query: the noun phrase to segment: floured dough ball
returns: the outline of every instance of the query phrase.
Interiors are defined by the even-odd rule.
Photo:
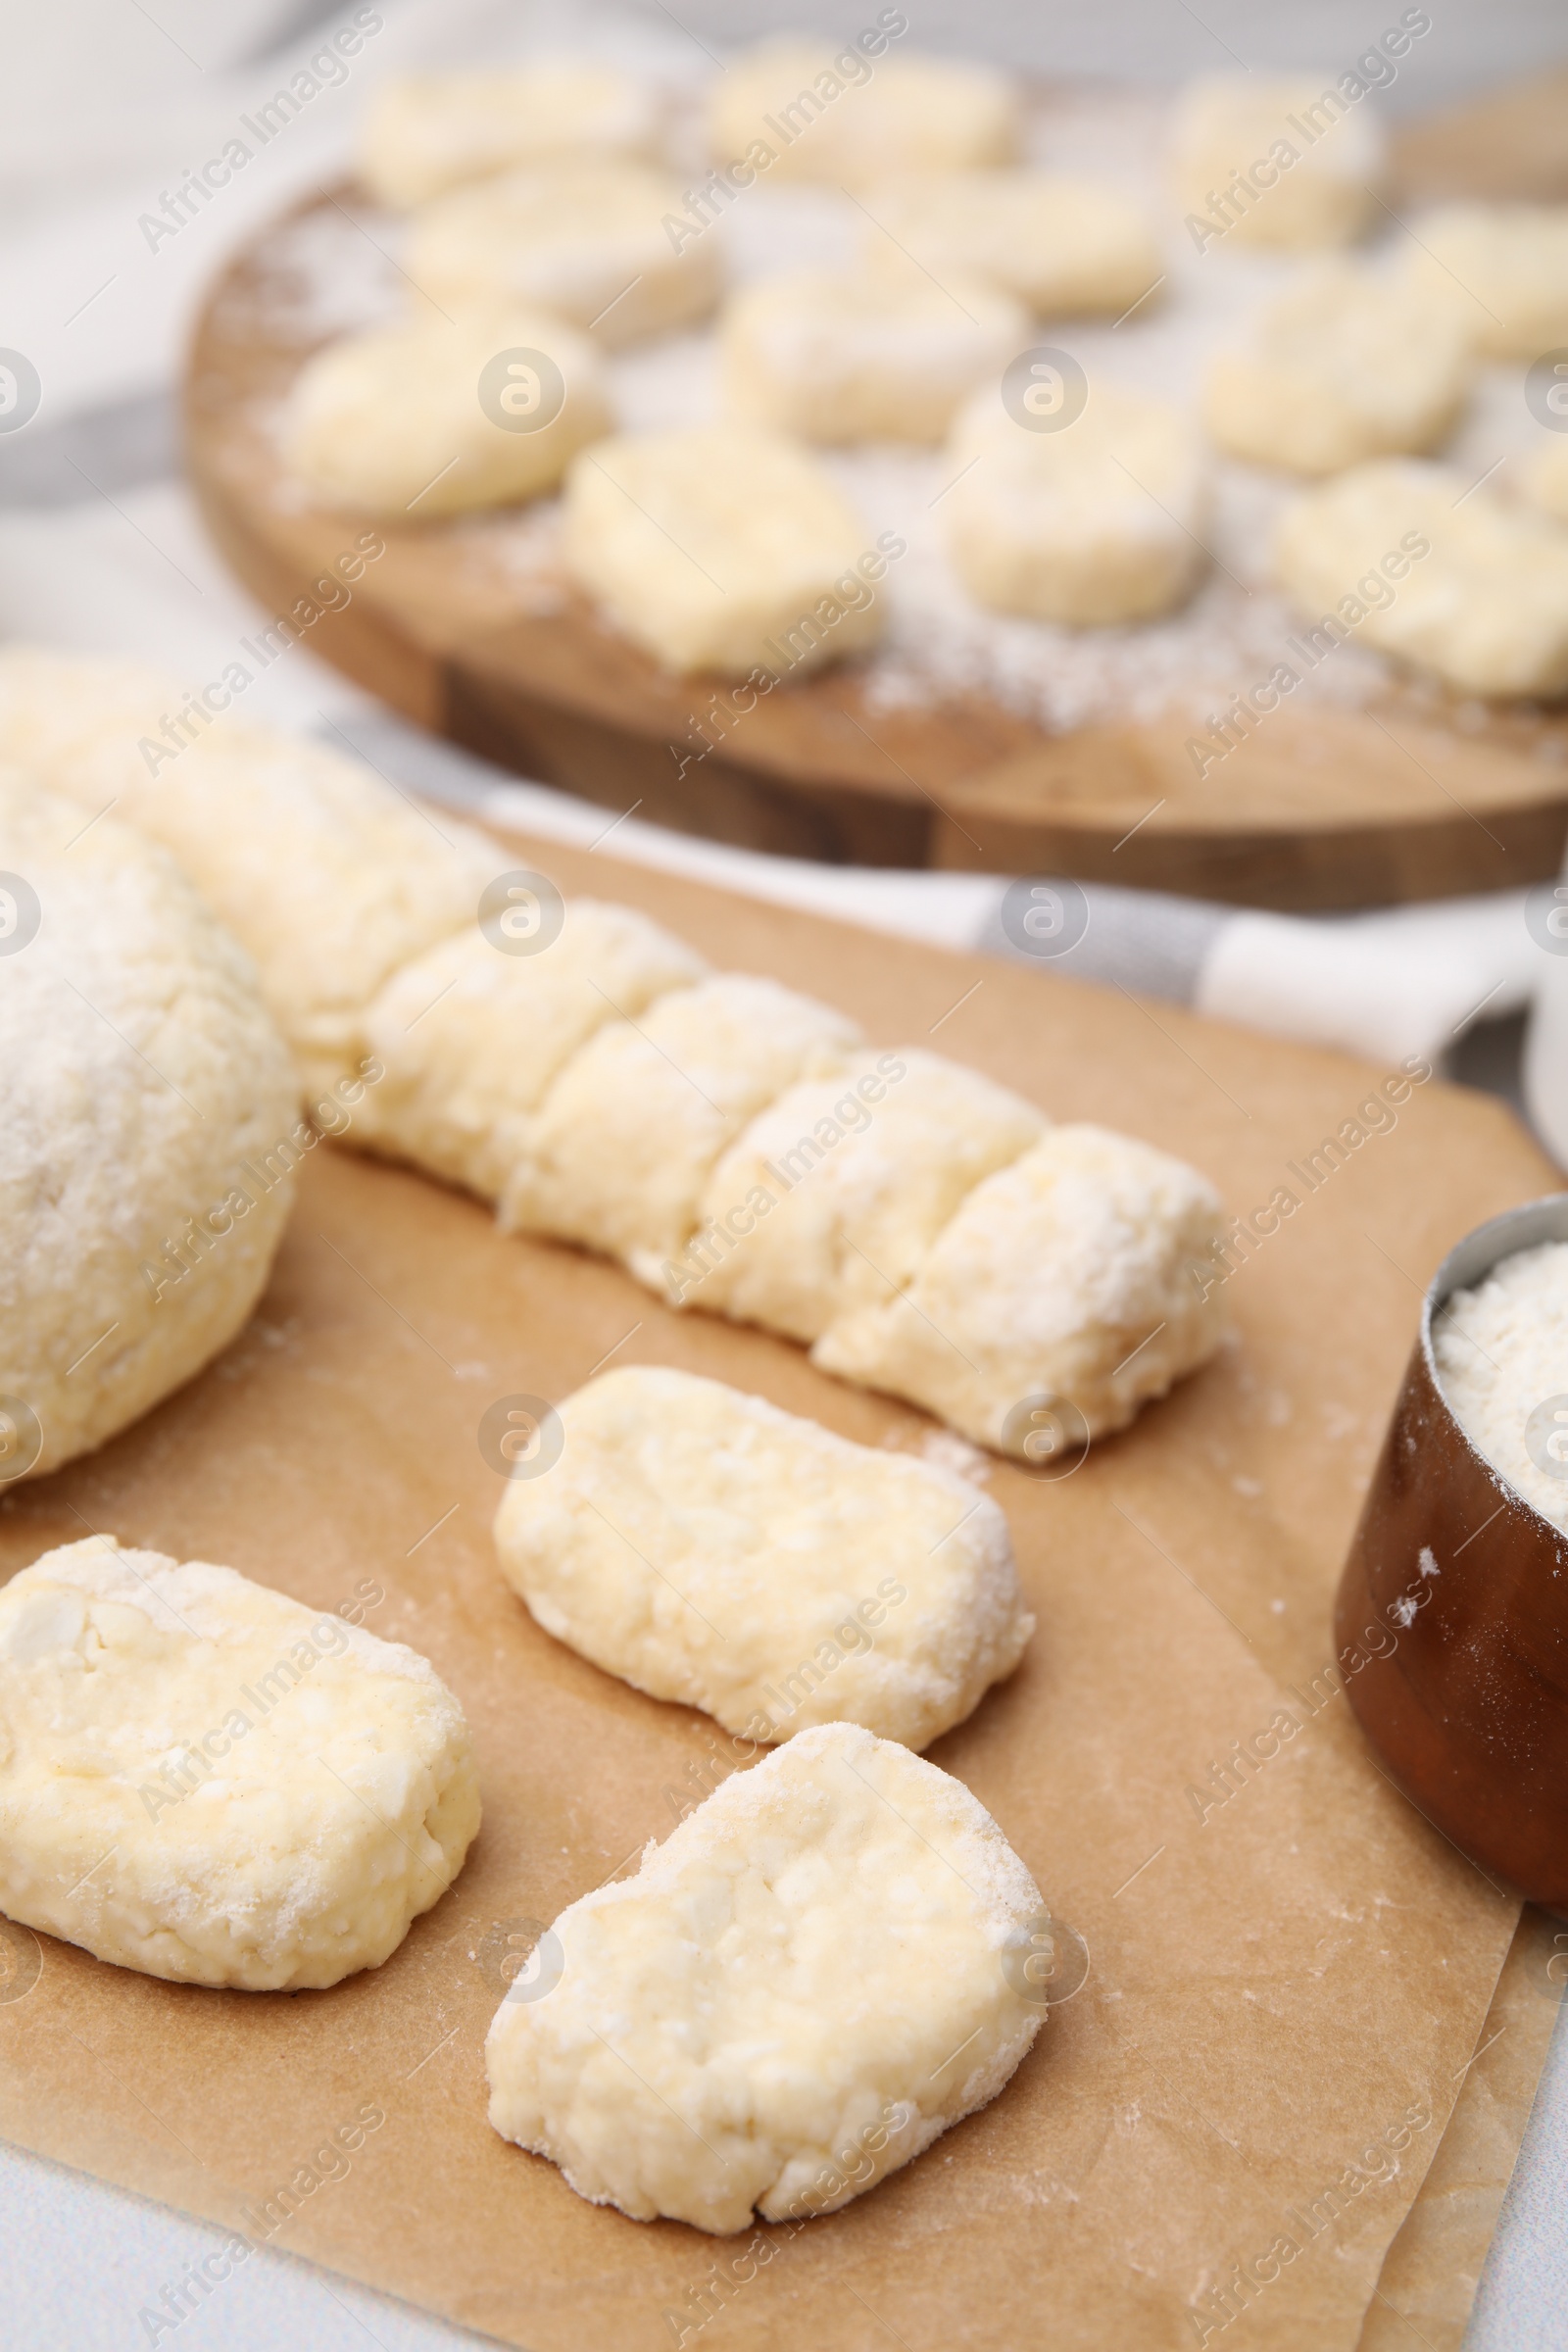
[[[0,1140],[0,1483],[48,1471],[114,1436],[192,1376],[241,1329],[264,1286],[291,1202],[291,1167],[304,1137],[296,1080],[247,956],[199,901],[169,856],[106,815],[89,824],[78,808],[16,771],[0,772],[0,1065],[5,1079]]]
[[[1029,1975],[1032,1936],[1044,1938],[1044,1907],[1031,1876],[989,1815],[957,1781],[893,1743],[837,1723],[805,1733],[752,1770],[734,1774],[643,1861],[638,1875],[579,1898],[554,1922],[562,1973],[545,1997],[503,2001],[486,2040],[491,2124],[506,2137],[554,2160],[578,2194],[645,2221],[663,2214],[722,2235],[751,2225],[832,2212],[918,2154],[947,2128],[994,2098],[1018,2067],[1046,2014]]]
[[[631,155],[648,149],[656,130],[650,96],[627,74],[588,61],[560,59],[520,69],[396,75],[383,81],[372,92],[362,123],[356,161],[359,178],[378,201],[400,211],[418,206],[462,183],[516,167],[570,160],[585,155]]]
[[[747,673],[755,667],[780,672],[846,656],[875,641],[883,622],[871,583],[887,571],[887,533],[874,549],[865,527],[815,460],[781,436],[740,425],[660,431],[612,439],[579,455],[568,470],[563,554],[570,572],[626,635],[669,670]]]
[[[320,503],[382,516],[421,520],[528,499],[554,486],[574,452],[611,429],[612,412],[599,357],[581,334],[541,311],[489,309],[448,320],[433,311],[409,323],[345,337],[307,360],[289,394],[281,421],[280,444],[285,467]]]
[[[1295,249],[1340,245],[1358,237],[1373,220],[1386,170],[1385,141],[1370,109],[1335,86],[1335,76],[1272,80],[1248,74],[1207,76],[1189,85],[1179,101],[1172,128],[1171,162],[1176,193],[1190,231],[1206,251],[1212,235],[1241,243]]]
[[[618,1016],[636,1018],[662,994],[702,980],[708,967],[695,952],[633,909],[577,897],[565,903],[559,931],[541,915],[516,937],[507,929],[507,915],[522,909],[502,906],[488,922],[453,936],[398,971],[376,997],[365,1019],[363,1034],[386,1075],[368,1095],[361,1138],[493,1200],[500,1198],[526,1144],[533,1116],[558,1073],[591,1034]]]
[[[1224,1290],[1194,1278],[1193,1265],[1212,1267],[1211,1246],[1222,1225],[1223,1207],[1211,1185],[1192,1167],[1141,1142],[1085,1124],[1052,1128],[1027,1153],[975,1187],[941,1233],[906,1294],[838,1322],[811,1351],[820,1367],[923,1405],[977,1442],[1031,1460],[1029,1400],[1053,1399],[1075,1407],[1090,1438],[1125,1427],[1145,1400],[1161,1395],[1214,1351],[1225,1331]]]
[[[415,285],[445,311],[515,302],[544,308],[616,347],[696,321],[710,312],[722,288],[722,232],[710,228],[676,245],[663,222],[685,209],[678,182],[656,171],[627,163],[573,160],[544,171],[508,173],[439,199],[413,217],[403,264]]]
[[[871,59],[854,42],[835,52],[826,44],[792,37],[765,42],[732,60],[713,85],[709,120],[710,149],[721,166],[743,163],[771,179],[809,179],[857,186],[899,171],[956,169],[1010,162],[1019,141],[1019,108],[1012,84],[988,69],[943,57],[879,54]]]
[[[639,1020],[617,1020],[601,1027],[562,1070],[531,1126],[528,1148],[501,1205],[504,1225],[579,1243],[624,1260],[639,1279],[662,1289],[666,1267],[696,1227],[706,1179],[719,1154],[764,1104],[802,1077],[840,1070],[862,1038],[849,1017],[766,979],[729,973],[661,997]]]
[[[1000,376],[1027,334],[1027,315],[1011,297],[973,279],[950,275],[942,281],[906,268],[901,275],[802,270],[768,278],[737,295],[727,307],[721,329],[722,385],[727,408],[740,417],[822,444],[881,439],[921,443],[941,439],[962,399],[981,381]]]
[[[1162,267],[1158,244],[1143,212],[1116,191],[1100,183],[1024,171],[911,173],[867,191],[864,252],[869,265],[900,271],[911,260],[945,283],[953,276],[977,276],[1011,294],[1038,315],[1118,316],[1156,286]]]
[[[175,1560],[99,1536],[49,1552],[0,1590],[0,1711],[9,1735],[0,1767],[0,1908],[9,1918],[82,1946],[100,1959],[172,1981],[260,1991],[324,1987],[386,1959],[456,1877],[480,1821],[479,1793],[463,1711],[423,1658],[213,1564]]]
[[[1478,204],[1447,205],[1422,217],[1413,230],[1407,265],[1418,283],[1449,306],[1475,349],[1493,358],[1534,358],[1568,344],[1568,205]]]
[[[1532,502],[1559,523],[1568,523],[1568,435],[1548,434],[1521,462],[1518,477],[1519,487]]]
[[[962,1200],[983,1178],[1021,1155],[1042,1134],[1047,1122],[1030,1103],[971,1071],[919,1049],[855,1055],[840,1076],[798,1084],[761,1111],[715,1166],[703,1198],[701,1220],[677,1268],[676,1299],[812,1342],[840,1317],[880,1302],[906,1287]]]
[[[640,1690],[706,1710],[734,1734],[776,1742],[823,1722],[851,1722],[918,1749],[971,1713],[990,1685],[1013,1672],[1034,1626],[1020,1595],[1005,1518],[969,1481],[903,1454],[860,1446],[722,1384],[666,1368],[621,1368],[600,1375],[563,1404],[564,1455],[546,1477],[509,1482],[494,1527],[502,1572],[546,1631]]]
[[[1447,436],[1463,405],[1471,372],[1466,340],[1449,305],[1407,281],[1401,285],[1345,264],[1328,264],[1261,314],[1246,346],[1219,354],[1209,368],[1203,416],[1213,440],[1232,455],[1312,475],[1335,472],[1376,456],[1429,450]]]
[[[1454,468],[1414,460],[1388,460],[1361,466],[1298,498],[1281,516],[1274,549],[1280,581],[1297,604],[1327,626],[1436,674],[1463,693],[1481,696],[1554,695],[1568,688],[1568,532],[1536,512],[1506,503]]]
[[[1152,617],[1170,610],[1189,593],[1204,557],[1200,539],[1207,513],[1207,485],[1198,438],[1178,412],[1141,395],[1096,384],[1082,413],[1058,429],[1033,429],[1016,421],[993,389],[977,394],[958,418],[947,452],[952,484],[942,504],[950,555],[964,584],[979,603],[993,610],[1079,627],[1110,625]]]

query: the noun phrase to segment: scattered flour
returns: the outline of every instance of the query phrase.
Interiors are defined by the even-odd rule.
[[[1434,1349],[1445,1396],[1476,1447],[1553,1525],[1568,1532],[1568,1401],[1558,1430],[1547,1415],[1544,1426],[1531,1423],[1537,1408],[1559,1396],[1568,1397],[1568,1243],[1544,1243],[1502,1259],[1477,1289],[1454,1293],[1434,1333]],[[1541,1466],[1546,1460],[1560,1464],[1555,1473]]]

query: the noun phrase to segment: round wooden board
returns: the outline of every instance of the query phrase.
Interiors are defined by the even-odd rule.
[[[516,772],[688,832],[766,851],[837,862],[1063,875],[1286,909],[1346,907],[1514,887],[1557,873],[1568,829],[1568,728],[1561,716],[1449,706],[1398,691],[1367,710],[1281,710],[1201,782],[1186,748],[1194,723],[1187,715],[1050,735],[993,703],[968,700],[917,710],[868,708],[852,663],[777,687],[699,758],[700,722],[723,681],[669,678],[576,599],[531,611],[529,586],[487,552],[482,517],[455,522],[380,527],[386,551],[354,585],[351,603],[311,622],[310,646],[416,721]],[[353,547],[363,522],[302,504],[282,475],[268,418],[314,344],[269,323],[266,249],[276,223],[237,254],[210,293],[197,323],[186,379],[187,465],[208,526],[232,566],[271,612],[283,617]],[[1406,133],[1412,192],[1439,194],[1446,148],[1464,186],[1499,144],[1524,152],[1516,99]],[[1551,121],[1529,153],[1531,194],[1568,186],[1568,122],[1556,87],[1529,94]],[[315,196],[291,220],[334,206],[342,191]]]

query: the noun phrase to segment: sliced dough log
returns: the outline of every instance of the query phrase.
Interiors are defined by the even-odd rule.
[[[1196,1170],[1151,1146],[1090,1125],[1053,1127],[1027,1153],[975,1187],[937,1240],[906,1294],[839,1320],[811,1351],[821,1368],[920,1403],[979,1443],[1028,1458],[1030,1399],[1066,1400],[1081,1413],[1090,1438],[1126,1426],[1145,1402],[1212,1354],[1226,1328],[1223,1289],[1194,1278],[1193,1264],[1209,1267],[1223,1213],[1218,1195]]]
[[[903,273],[910,259],[941,280],[973,275],[1006,291],[1038,315],[1118,316],[1156,286],[1162,268],[1158,244],[1144,214],[1115,189],[1094,182],[1024,171],[910,173],[867,190],[863,249],[869,266]]]
[[[1416,282],[1437,301],[1446,304],[1476,350],[1493,358],[1532,360],[1568,344],[1568,205],[1454,204],[1422,216],[1412,231],[1407,265]]]
[[[961,1477],[902,1454],[857,1446],[750,1395],[673,1369],[624,1368],[603,1374],[564,1403],[564,1451],[547,1475],[509,1482],[494,1527],[498,1554],[507,1579],[547,1632],[644,1691],[705,1709],[734,1734],[778,1742],[822,1722],[851,1722],[918,1749],[971,1713],[990,1685],[1013,1672],[1034,1625],[1020,1595],[1006,1523],[999,1507]]]
[[[1080,415],[1057,429],[1036,430],[1016,422],[992,390],[977,395],[958,416],[948,450],[949,489],[942,504],[950,554],[966,587],[987,608],[1072,626],[1103,626],[1154,616],[1185,598],[1202,561],[1201,533],[1207,511],[1207,486],[1198,439],[1177,412],[1140,395],[1097,383]]]
[[[290,1169],[306,1137],[295,1076],[245,952],[217,922],[165,851],[107,815],[87,826],[77,806],[17,771],[0,771],[0,906],[8,952],[0,956],[0,1068],[4,1074],[4,1118],[0,1125],[0,1483],[46,1472],[113,1436],[188,1379],[240,1330],[265,1285],[291,1202]]]
[[[747,161],[773,179],[809,179],[856,186],[902,170],[956,169],[1010,162],[1020,136],[1019,106],[1011,83],[986,68],[947,58],[883,53],[870,60],[855,43],[835,52],[826,44],[786,37],[761,44],[732,61],[714,83],[709,118],[710,150],[721,165]]]
[[[504,2136],[553,2159],[578,2194],[645,2221],[663,2214],[714,2232],[832,2211],[912,2158],[952,2124],[994,2099],[1019,2065],[1045,2016],[1027,1971],[1031,1935],[1046,1935],[1038,1888],[995,1823],[959,1783],[901,1747],[845,1725],[808,1731],[751,1771],[736,1774],[644,1859],[638,1876],[581,1897],[554,1923],[562,1973],[543,1998],[503,2001],[486,2041],[491,2122]]]
[[[1462,692],[1478,695],[1556,695],[1568,687],[1568,536],[1559,525],[1525,506],[1509,505],[1454,468],[1413,460],[1387,460],[1356,467],[1297,499],[1280,518],[1275,549],[1280,579],[1292,597],[1313,619],[1439,675]]]
[[[950,273],[942,282],[906,265],[899,275],[804,270],[771,277],[732,298],[720,328],[725,405],[739,417],[826,445],[877,439],[920,443],[941,439],[959,405],[978,383],[1000,377],[1027,335],[1028,316],[1014,298],[971,276]]]
[[[1218,355],[1210,367],[1204,397],[1204,420],[1218,445],[1237,456],[1309,474],[1331,473],[1377,456],[1427,451],[1447,436],[1463,405],[1471,372],[1466,338],[1449,305],[1418,286],[1340,264],[1326,265],[1261,314],[1249,344]]]
[[[1269,81],[1253,75],[1213,75],[1195,81],[1181,94],[1172,127],[1172,170],[1177,199],[1206,251],[1206,228],[1237,243],[1298,249],[1346,244],[1371,225],[1386,173],[1385,141],[1370,108],[1351,103],[1335,86],[1335,74]]]
[[[665,1266],[677,1256],[697,1224],[705,1182],[720,1152],[764,1105],[803,1076],[839,1071],[862,1037],[848,1017],[766,979],[725,974],[662,997],[641,1019],[604,1025],[569,1061],[547,1096],[501,1207],[504,1225],[581,1243],[624,1260],[649,1287],[663,1288]]]
[[[882,612],[869,582],[886,571],[886,560],[876,558],[865,526],[813,458],[779,434],[734,424],[621,436],[580,454],[567,472],[564,553],[568,568],[622,631],[671,671],[774,672],[805,667],[859,650],[881,634]]]
[[[565,161],[547,170],[510,172],[441,198],[416,214],[409,227],[404,267],[416,288],[448,312],[480,303],[514,302],[542,306],[614,348],[692,322],[711,310],[722,288],[722,232],[711,228],[676,249],[662,223],[685,210],[679,183],[659,172],[628,163]]]
[[[10,1736],[0,1764],[0,1907],[8,1917],[81,1945],[101,1959],[175,1981],[255,1990],[318,1988],[384,1961],[457,1875],[480,1820],[477,1785],[464,1713],[424,1658],[210,1563],[184,1563],[97,1537],[49,1552],[0,1591],[0,1711]]]
[[[702,980],[708,967],[695,952],[633,909],[577,897],[564,905],[561,930],[532,953],[514,954],[480,926],[457,934],[399,970],[378,994],[364,1020],[365,1039],[386,1074],[367,1098],[360,1138],[496,1201],[525,1152],[533,1118],[555,1078],[591,1035],[617,1017],[639,1018],[658,997]]]
[[[432,73],[390,76],[373,88],[361,126],[356,162],[359,178],[381,203],[403,211],[427,202],[458,185],[513,168],[570,160],[586,154],[622,155],[644,153],[655,135],[655,112],[647,92],[633,76],[589,61],[564,59],[509,71]]]
[[[884,1301],[911,1282],[939,1234],[977,1182],[1015,1159],[1039,1138],[1047,1123],[1033,1105],[975,1073],[917,1048],[855,1055],[840,1076],[793,1086],[759,1115],[712,1170],[703,1200],[701,1219],[676,1269],[675,1299],[812,1342],[843,1316]]]
[[[531,498],[554,486],[575,451],[611,430],[612,410],[598,356],[585,337],[545,311],[490,307],[450,320],[433,312],[401,325],[345,337],[310,358],[291,387],[281,422],[281,450],[287,469],[318,501],[399,521],[423,520]],[[527,354],[505,370],[506,354]]]

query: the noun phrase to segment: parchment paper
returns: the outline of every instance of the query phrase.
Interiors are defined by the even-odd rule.
[[[1329,1679],[1331,1592],[1435,1262],[1478,1219],[1551,1186],[1552,1173],[1504,1109],[1428,1082],[1232,1278],[1238,1343],[1058,1484],[989,1462],[1041,1626],[1019,1674],[930,1752],[991,1808],[1092,1960],[1004,2096],[868,2197],[794,2237],[726,2241],[592,2208],[486,2126],[480,2051],[511,1923],[544,1920],[666,1833],[716,1743],[705,1718],[641,1697],[548,1640],[500,1582],[487,1533],[501,1488],[475,1442],[481,1413],[503,1395],[564,1396],[603,1359],[675,1362],[730,1380],[864,1442],[919,1447],[933,1432],[912,1410],[836,1385],[772,1338],[666,1311],[607,1264],[497,1237],[481,1207],[411,1174],[320,1150],[257,1320],[211,1372],[101,1454],[0,1501],[0,1571],[93,1527],[181,1555],[220,1558],[322,1609],[379,1589],[364,1622],[425,1651],[469,1709],[485,1790],[486,1824],[463,1878],[383,1969],[320,1994],[221,1995],[130,1976],[43,1938],[37,1983],[0,2007],[0,2128],[8,2138],[307,2255],[537,2352],[690,2344],[841,2352],[878,2346],[1170,2347],[1253,2340],[1287,2351],[1355,2346],[1381,2269],[1459,2095],[1520,1914],[1388,1787]],[[526,857],[562,883],[649,905],[723,964],[774,973],[854,1010],[880,1042],[934,1043],[1068,1116],[1093,1116],[1166,1144],[1209,1170],[1238,1210],[1261,1204],[1385,1073],[1020,969],[904,945],[542,846]],[[1284,1715],[1298,1726],[1219,1803],[1212,1769]],[[367,2110],[384,2116],[350,2157],[312,2162],[329,2134]]]

